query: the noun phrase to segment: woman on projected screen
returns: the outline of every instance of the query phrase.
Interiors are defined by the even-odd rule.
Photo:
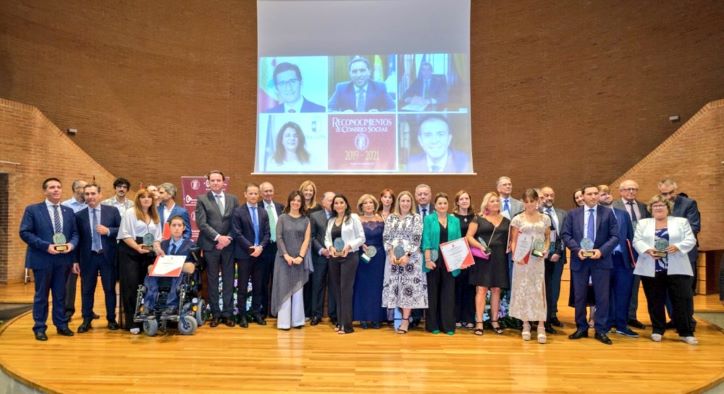
[[[304,134],[300,126],[294,122],[286,122],[280,129],[276,137],[275,150],[273,155],[267,166],[267,171],[298,171],[309,165],[309,153],[306,149],[305,144],[306,143]]]

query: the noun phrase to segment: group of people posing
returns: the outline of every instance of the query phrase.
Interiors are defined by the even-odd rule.
[[[383,190],[380,194],[364,194],[353,205],[344,194],[328,191],[321,194],[310,179],[288,194],[284,205],[274,201],[275,192],[272,183],[246,184],[243,201],[224,191],[224,173],[215,170],[207,174],[209,192],[198,197],[194,216],[200,233],[193,243],[188,212],[174,203],[176,187],[169,183],[139,189],[133,202],[124,197],[130,183],[121,177],[113,184],[117,194],[101,203],[101,186],[93,184],[84,185],[74,198],[61,204],[61,181],[51,177],[43,183],[46,201],[26,207],[19,234],[28,245],[26,265],[34,270],[36,291],[33,311],[35,339],[46,340],[48,292],[53,291],[53,321],[59,335],[72,335],[64,308],[69,273],[80,273],[83,311],[79,334],[92,328],[94,295],[98,274],[104,289],[108,329],[119,329],[115,316],[115,281],[120,281],[124,328],[139,334],[140,328],[133,320],[138,285],[143,282],[156,255],[181,254],[191,259],[191,251],[197,243],[205,264],[211,328],[220,325],[248,327],[249,320],[265,326],[267,316],[275,316],[277,328],[284,330],[322,323],[326,289],[329,320],[338,334],[352,334],[354,320],[363,328],[378,328],[390,322],[398,334],[405,334],[423,321],[426,332],[453,335],[462,327],[482,336],[487,328],[502,335],[507,327],[520,328],[523,341],[534,338],[541,344],[562,325],[557,316],[561,276],[569,254],[571,272],[571,303],[575,308],[576,330],[569,339],[588,337],[589,326],[593,326],[596,340],[611,345],[610,332],[635,338],[639,335],[628,326],[645,328],[636,318],[639,278],[643,285],[653,329],[650,339],[660,342],[668,323],[674,326],[683,341],[694,345],[693,282],[699,214],[694,201],[676,193],[676,183],[666,179],[659,183],[660,193],[644,204],[636,200],[638,185],[630,179],[619,184],[621,199],[614,201],[607,185],[585,185],[573,196],[578,207],[567,212],[554,206],[555,194],[550,186],[524,191],[520,200],[513,198],[511,178],[499,177],[496,190],[486,193],[478,207],[467,191],[434,194],[428,185],[420,184],[412,191]],[[467,269],[449,269],[439,245],[465,237],[475,263]],[[591,320],[587,319],[587,306],[592,306]],[[666,307],[673,322],[666,323]]]

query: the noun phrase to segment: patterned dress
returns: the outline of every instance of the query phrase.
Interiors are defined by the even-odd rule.
[[[524,321],[546,321],[545,269],[544,260],[529,253],[527,265],[514,262],[510,308],[510,315]],[[540,215],[541,220],[532,223],[527,221],[523,213],[514,217],[510,225],[510,231],[520,231],[517,248],[521,246],[520,239],[524,236],[532,237],[533,241],[544,241],[546,229],[550,228],[550,218],[546,215]]]
[[[395,214],[390,214],[386,220],[383,236],[384,245],[386,250],[392,250],[398,245],[402,245],[406,252],[411,253],[408,264],[404,266],[393,265],[390,260],[391,255],[387,257],[382,295],[382,306],[388,308],[405,308],[422,309],[428,307],[427,286],[426,276],[422,270],[423,259],[420,250],[423,224],[421,216],[417,214],[401,217]]]

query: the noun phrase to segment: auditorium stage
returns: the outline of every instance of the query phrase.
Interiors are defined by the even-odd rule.
[[[606,346],[591,338],[574,341],[568,340],[565,334],[549,335],[547,345],[521,341],[519,331],[507,330],[501,337],[488,330],[482,338],[462,329],[455,336],[433,335],[416,329],[405,335],[395,335],[390,328],[375,330],[358,329],[351,335],[336,335],[328,323],[286,332],[273,329],[274,320],[264,327],[253,324],[249,329],[202,326],[194,336],[171,335],[154,337],[132,336],[124,331],[108,332],[103,319],[95,321],[91,332],[69,338],[57,336],[52,326],[48,329],[49,341],[35,342],[31,331],[32,315],[26,313],[5,324],[0,330],[0,368],[10,376],[40,390],[54,392],[237,392],[246,391],[369,392],[388,391],[471,392],[485,390],[496,392],[691,392],[709,388],[724,380],[724,331],[700,319],[697,328],[698,346],[691,346],[677,340],[674,332],[668,332],[663,343],[651,342],[648,330],[637,330],[645,335],[636,340],[612,334],[613,346]],[[32,284],[25,285],[0,286],[0,302],[32,302]],[[697,296],[696,311],[724,312],[716,296]],[[567,335],[573,331],[573,310],[561,303],[559,316],[566,326],[563,330]],[[645,302],[642,296],[638,318],[646,321]],[[80,322],[77,317],[70,323],[74,332]],[[95,312],[102,313],[102,305],[96,304]],[[567,282],[563,283],[563,294],[567,294]]]

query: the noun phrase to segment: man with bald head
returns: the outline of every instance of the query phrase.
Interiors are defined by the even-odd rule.
[[[276,224],[284,208],[283,204],[274,201],[275,193],[275,187],[269,182],[262,182],[259,186],[263,207],[269,218],[270,236],[270,240],[267,246],[263,251],[260,259],[261,265],[261,283],[262,287],[261,294],[261,310],[255,311],[265,318],[269,314],[270,308],[270,288],[272,280],[273,268],[275,257],[277,252],[276,239]]]
[[[618,187],[620,198],[612,202],[612,207],[623,210],[627,212],[630,218],[633,228],[635,229],[637,222],[642,219],[647,218],[650,216],[645,204],[637,200],[637,193],[639,189],[638,183],[630,178],[621,182]],[[631,297],[629,306],[628,317],[628,325],[642,330],[646,326],[637,319],[638,297],[640,285],[640,278],[637,274],[633,276]],[[638,254],[633,249],[634,257]]]

